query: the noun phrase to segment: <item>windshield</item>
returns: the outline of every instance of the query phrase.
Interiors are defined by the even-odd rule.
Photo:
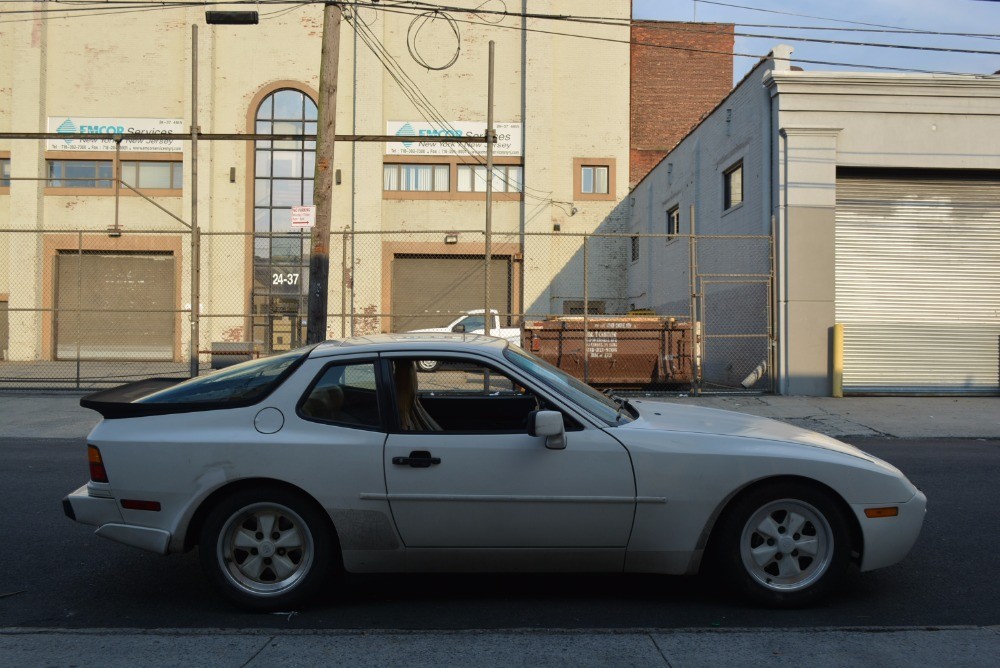
[[[228,404],[239,403],[250,404],[269,394],[299,362],[307,356],[312,348],[308,347],[269,357],[244,362],[214,373],[194,378],[136,400],[136,403],[216,403]]]
[[[550,387],[556,390],[609,425],[615,425],[631,419],[622,413],[617,402],[594,389],[585,383],[512,344],[504,352],[506,358],[521,369]]]

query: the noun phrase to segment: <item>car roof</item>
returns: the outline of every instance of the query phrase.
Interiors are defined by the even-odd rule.
[[[411,350],[449,352],[457,352],[477,350],[488,351],[495,356],[508,346],[508,342],[501,338],[475,334],[449,333],[390,333],[331,340],[318,344],[311,353],[309,357],[320,357],[333,356],[348,353],[358,353],[405,352]]]

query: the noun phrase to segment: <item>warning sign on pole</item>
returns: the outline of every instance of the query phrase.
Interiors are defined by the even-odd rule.
[[[315,227],[316,221],[316,206],[293,206],[291,209],[291,228],[311,228]]]

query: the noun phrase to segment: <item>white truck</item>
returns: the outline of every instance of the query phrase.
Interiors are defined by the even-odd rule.
[[[445,333],[449,332],[475,334],[484,334],[484,309],[467,310],[459,317],[445,327],[411,330],[406,333]],[[520,345],[521,337],[521,328],[506,328],[500,327],[500,319],[497,310],[490,310],[492,322],[490,331],[486,334],[504,339],[516,345]],[[430,372],[436,370],[440,363],[434,359],[417,362],[421,371]]]

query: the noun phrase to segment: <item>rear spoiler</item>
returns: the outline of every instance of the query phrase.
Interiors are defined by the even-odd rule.
[[[191,407],[181,404],[133,403],[138,399],[178,384],[187,378],[151,378],[96,392],[81,398],[80,403],[82,407],[97,411],[106,419],[148,416],[190,411]]]

